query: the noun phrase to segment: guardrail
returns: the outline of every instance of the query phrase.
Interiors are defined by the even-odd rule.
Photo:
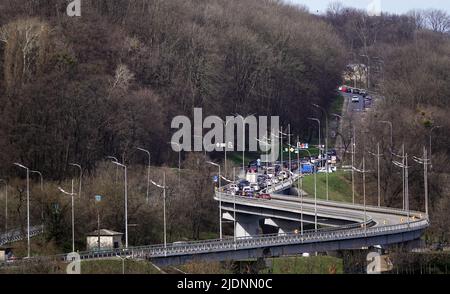
[[[333,230],[306,231],[303,235],[292,233],[282,234],[264,235],[252,237],[240,237],[235,240],[231,238],[220,240],[197,241],[184,244],[170,244],[165,247],[162,245],[130,248],[126,250],[120,249],[103,252],[92,252],[80,253],[81,259],[88,259],[121,256],[126,255],[135,258],[145,258],[143,259],[163,257],[226,251],[278,246],[322,242],[358,238],[364,238],[379,235],[391,234],[413,230],[417,230],[428,227],[428,220],[421,220],[408,224],[401,224],[388,226],[368,228],[362,228],[346,230],[339,229]]]
[[[378,227],[369,227],[348,229],[347,227],[332,229],[309,230],[302,234],[298,233],[291,233],[264,235],[250,237],[226,238],[222,240],[211,240],[187,242],[184,244],[153,245],[149,246],[131,247],[127,249],[118,249],[80,252],[80,259],[84,260],[114,258],[118,256],[124,257],[124,256],[136,259],[146,259],[208,253],[261,248],[266,247],[284,246],[311,243],[334,241],[349,239],[365,238],[380,235],[385,235],[425,229],[429,226],[428,220],[423,219],[407,224],[401,224]],[[33,257],[29,259],[14,262],[13,264],[49,260],[69,261],[66,254],[43,257]],[[0,264],[1,265],[9,265],[6,263]]]
[[[27,238],[27,232],[22,232],[22,230],[16,229],[18,230],[13,230],[7,233],[0,235],[0,246],[2,246],[6,244],[16,242],[24,239]],[[30,228],[30,237],[33,237],[43,233],[44,230],[43,225],[39,225],[41,226],[35,226]]]

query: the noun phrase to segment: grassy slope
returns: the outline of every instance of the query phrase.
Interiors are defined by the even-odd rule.
[[[279,258],[271,259],[272,265],[271,267],[263,272],[269,273],[278,274],[330,274],[335,273],[339,274],[343,273],[343,264],[341,259],[336,258],[328,256],[313,256],[309,257],[293,257]]]
[[[329,194],[330,200],[348,202],[352,202],[352,193],[351,182],[348,181],[345,176],[345,172],[340,171],[338,172],[329,174]],[[317,197],[321,199],[326,199],[326,174],[317,174]],[[303,180],[303,190],[308,193],[309,197],[314,197],[314,175],[307,175]]]

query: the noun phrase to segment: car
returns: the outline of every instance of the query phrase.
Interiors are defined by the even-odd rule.
[[[245,180],[241,180],[239,183],[239,185],[238,185],[240,189],[244,189],[242,188],[250,185],[250,182]]]
[[[281,180],[287,179],[289,177],[288,172],[284,171],[281,171],[279,175],[281,178]]]
[[[239,192],[239,186],[235,184],[230,184],[229,187],[230,190],[233,190],[237,192],[238,190]]]
[[[354,95],[353,97],[352,95],[352,100],[350,100],[354,103],[358,103],[360,99],[359,98],[358,96]]]
[[[253,183],[249,186],[255,191],[259,191],[260,189],[259,185],[257,183]]]
[[[182,247],[187,245],[189,243],[185,241],[177,241],[172,243],[173,247]]]
[[[255,192],[254,191],[254,189],[253,188],[249,186],[245,186],[244,188],[243,186],[242,193],[243,195],[247,195],[247,194]]]
[[[318,169],[317,173],[327,173],[326,169],[327,171],[326,167],[324,167],[319,169]],[[334,172],[333,168],[329,167],[328,168],[328,173],[332,173]]]
[[[272,199],[270,194],[259,194],[257,197],[257,198],[262,199],[270,200]]]

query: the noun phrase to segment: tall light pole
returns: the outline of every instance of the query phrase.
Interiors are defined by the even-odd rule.
[[[289,148],[288,152],[289,160],[289,172],[293,171],[292,170],[291,157],[291,126],[292,125],[288,124],[288,143],[289,147],[287,148]]]
[[[424,178],[425,206],[425,212],[427,219],[429,219],[428,204],[428,165],[432,164],[431,163],[431,160],[427,158],[427,151],[425,147],[423,147],[423,158],[419,158],[414,156],[413,159],[416,163],[422,164],[424,167]]]
[[[429,135],[429,151],[430,157],[429,155],[430,165],[430,169],[432,169],[432,161],[431,163],[432,157],[432,134],[433,130],[441,128],[443,126],[435,126],[431,128]]]
[[[208,161],[207,164],[208,164],[218,167],[219,173],[218,179],[218,183],[219,207],[219,226],[220,236],[220,240],[222,240],[222,214],[221,189],[221,168],[219,164],[212,162]]]
[[[304,229],[303,222],[303,177],[301,164],[300,159],[300,153],[301,149],[299,147],[301,143],[299,139],[299,137],[297,137],[297,164],[299,171],[300,180],[298,182],[299,186],[298,187],[301,204],[301,235],[303,236]]]
[[[80,172],[79,177],[79,184],[78,197],[81,198],[82,184],[82,174],[83,176],[82,168],[80,164],[72,163],[71,163],[68,165],[75,167],[77,167],[78,168]]]
[[[245,176],[245,140],[245,126],[247,118],[252,116],[256,114],[254,113],[250,115],[248,115],[245,119],[242,115],[238,114],[235,115],[241,117],[242,121],[242,145],[243,143],[242,150],[242,165],[244,176]]]
[[[127,185],[127,166],[116,161],[112,161],[112,163],[124,169],[124,199],[125,221],[125,248],[128,248],[128,204]]]
[[[356,148],[355,139],[353,136],[351,145],[352,149],[351,153],[352,167],[352,172],[351,170],[352,176],[352,201],[354,205],[355,203],[355,180],[354,176],[355,160]]]
[[[390,128],[390,142],[391,152],[393,149],[393,125],[391,121],[377,121],[380,123],[387,124]]]
[[[146,153],[148,157],[148,161],[147,176],[147,183],[146,200],[147,204],[149,204],[149,194],[150,178],[151,160],[151,155],[149,151],[145,149],[141,148],[136,148],[139,150]]]
[[[233,214],[234,212],[233,221],[234,241],[236,244],[236,192],[234,192],[233,195]],[[232,183],[233,183],[233,181],[226,178],[227,177],[221,176],[221,178],[227,182]]]
[[[164,184],[160,185],[155,182],[151,180],[150,182],[155,186],[163,190],[163,231],[164,237],[163,235],[164,241],[164,245],[165,251],[167,248],[167,238],[166,219],[166,189],[168,188],[166,185],[166,175],[164,171],[163,176],[163,183]]]
[[[39,175],[40,179],[40,187],[42,193],[44,191],[43,186],[43,176],[41,172],[33,170],[30,170],[30,173],[34,173]],[[42,198],[41,200],[41,216],[42,226],[44,226],[44,203]],[[42,196],[43,198],[43,195]]]
[[[65,191],[65,190],[60,187],[57,188],[64,194],[71,196],[71,205],[72,209],[71,213],[72,227],[72,252],[75,252],[75,239],[74,220],[74,195],[75,197],[76,193],[74,193],[74,181],[72,178],[71,185],[71,191],[70,193]]]
[[[315,219],[315,231],[317,232],[318,227],[317,220],[318,216],[317,218],[317,179],[316,174],[317,176],[316,164],[314,164],[314,201]],[[310,151],[306,149],[303,149],[303,151],[306,151],[311,159],[312,157]],[[303,202],[302,203],[303,205]]]
[[[229,144],[233,144],[230,142],[229,143],[225,137],[224,157],[224,173],[227,174],[227,151]],[[233,120],[227,120],[224,122],[223,120],[222,123],[225,129],[226,130],[228,123],[232,121]]]
[[[405,200],[405,190],[406,192],[405,183],[405,170],[403,167],[402,172],[402,182],[403,186],[402,193],[402,201],[403,201],[402,205],[402,209],[405,210],[405,205],[406,207]],[[402,154],[400,155],[394,154],[396,153],[391,152],[391,155],[395,156],[402,159],[402,163],[401,163],[404,167],[405,163],[405,147],[403,143],[402,146]]]
[[[115,162],[119,162],[119,161],[116,157],[112,156],[107,156],[107,160],[108,159],[115,161]],[[116,166],[116,178],[115,180],[117,184],[118,178],[118,170],[119,166]]]
[[[30,171],[29,168],[19,163],[13,163],[18,167],[26,170],[26,179],[27,185],[26,183],[27,189],[27,258],[30,258],[30,212],[30,194],[29,175]]]
[[[170,142],[170,144],[175,145],[177,145],[179,149],[178,152],[178,183],[180,189],[181,177],[181,151],[182,149],[180,144],[175,142]]]
[[[363,153],[362,164],[362,170],[360,169],[356,169],[354,166],[353,169],[357,172],[362,173],[363,179],[363,197],[364,215],[364,228],[366,231],[367,227],[367,219],[366,200],[366,188],[365,186],[366,182],[366,178],[365,174],[372,171],[370,171],[365,169],[365,156]]]
[[[266,146],[270,146],[270,144],[269,139],[265,138],[262,139],[264,140],[261,140],[257,138],[254,139],[262,145]],[[267,171],[268,167],[269,162],[267,160],[266,162],[266,169]]]
[[[383,155],[384,154],[380,154],[380,144],[378,141],[377,146],[377,152],[376,154],[369,151],[369,155],[370,154],[376,157],[377,161],[377,178],[378,196],[378,207],[382,206],[381,205],[381,199],[380,180],[380,159]]]
[[[326,169],[326,196],[327,202],[329,199],[329,191],[328,176],[329,172],[328,157],[328,113],[325,108],[324,108],[317,104],[311,104],[315,107],[321,110],[323,113],[325,117],[325,124],[326,122],[325,131],[325,149]]]
[[[409,200],[409,183],[408,176],[409,172],[408,171],[410,167],[409,165],[408,167],[408,154],[405,154],[404,161],[403,159],[402,163],[395,161],[393,161],[393,164],[398,167],[402,168],[404,170],[405,180],[404,186],[403,186],[405,198],[405,208],[407,212],[408,224],[409,226],[410,219]]]
[[[5,186],[5,233],[8,233],[8,184],[6,180],[0,179],[0,182],[3,182]]]
[[[317,122],[318,123],[318,127],[319,141],[319,155],[321,155],[321,151],[322,147],[321,142],[321,124],[319,119],[315,118],[308,118],[308,120]],[[320,158],[322,157],[320,156],[319,156]],[[322,164],[321,165],[322,167]]]

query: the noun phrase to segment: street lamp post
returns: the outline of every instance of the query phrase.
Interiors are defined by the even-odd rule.
[[[303,236],[304,229],[303,222],[303,177],[300,159],[300,148],[297,148],[297,165],[299,172],[300,179],[298,182],[298,187],[301,204],[301,235]],[[297,137],[297,145],[298,147],[301,143],[299,139],[299,137]]]
[[[116,161],[113,161],[111,162],[119,167],[122,167],[124,170],[124,201],[125,219],[125,248],[128,248],[128,204],[127,185],[127,166]]]
[[[107,156],[107,159],[110,159],[116,162],[119,162],[117,158],[112,156]],[[117,184],[118,178],[118,170],[119,166],[116,166],[116,178],[115,180]]]
[[[33,170],[30,170],[30,173],[34,173],[39,175],[40,179],[40,189],[42,193],[44,191],[43,186],[43,176],[41,172]],[[42,198],[43,196],[42,194],[41,199],[41,216],[42,226],[44,226],[44,203]]]
[[[82,184],[82,174],[83,176],[82,168],[80,164],[72,163],[68,164],[71,166],[77,167],[78,168],[80,172],[79,177],[79,184],[78,197],[81,198]]]
[[[403,188],[405,197],[405,208],[407,212],[408,225],[409,225],[410,219],[409,200],[409,182],[408,177],[409,172],[408,171],[410,167],[409,165],[408,167],[408,154],[405,154],[402,163],[396,161],[392,161],[395,166],[400,167],[404,171],[405,179],[405,180]]]
[[[425,212],[427,219],[429,218],[428,205],[428,165],[431,165],[431,160],[427,158],[427,151],[425,147],[423,147],[423,158],[419,158],[414,156],[413,159],[416,163],[422,164],[424,167],[424,178],[425,206]]]
[[[314,171],[313,169],[314,175],[314,201],[315,219],[315,231],[317,232],[318,227],[317,220],[317,179],[316,174],[317,176],[316,164],[314,164]],[[311,160],[312,157],[310,151],[306,149],[304,149],[308,154]],[[303,204],[303,198],[302,200],[302,206]],[[303,211],[303,208],[302,209]]]
[[[147,177],[147,183],[146,200],[147,204],[149,204],[149,194],[150,178],[151,160],[151,155],[149,151],[145,149],[141,148],[136,148],[139,150],[146,153],[148,156],[148,160]]]
[[[365,186],[366,182],[366,178],[365,174],[372,171],[370,171],[365,169],[365,155],[363,155],[362,162],[362,170],[360,169],[356,169],[354,166],[353,169],[357,172],[362,173],[363,179],[363,197],[364,215],[364,228],[366,231],[367,227],[367,219],[366,200],[366,188]]]
[[[6,180],[0,179],[0,182],[3,182],[5,186],[5,233],[9,232],[8,231],[8,185]]]
[[[170,144],[177,145],[179,149],[178,152],[178,185],[180,189],[181,177],[180,179],[181,175],[181,151],[182,149],[180,144],[175,142],[170,142]]]
[[[405,210],[405,190],[406,192],[405,183],[405,170],[403,167],[402,172],[402,186],[403,184],[402,193],[402,209]],[[395,156],[402,159],[402,165],[405,165],[405,147],[403,143],[402,146],[402,154],[400,155],[394,154],[396,153],[391,152],[391,155]]]
[[[378,196],[378,207],[382,206],[381,205],[381,198],[380,181],[380,157],[384,156],[381,154],[380,153],[380,144],[378,141],[377,146],[377,154],[370,152],[369,153],[377,158],[377,178]]]
[[[219,207],[219,232],[220,240],[222,240],[222,208],[221,197],[222,199],[221,192],[221,168],[219,164],[212,162],[208,161],[207,163],[214,166],[218,167],[219,173],[218,179],[218,183]]]
[[[319,141],[319,154],[320,156],[318,157],[322,158],[321,153],[322,155],[321,148],[322,150],[321,145],[322,147],[321,142],[321,124],[319,119],[315,118],[308,118],[308,120],[314,121],[318,123]],[[322,167],[322,163],[321,161],[321,165]]]
[[[160,185],[155,182],[151,180],[150,181],[153,185],[163,190],[163,231],[164,237],[163,235],[164,240],[165,256],[167,252],[167,239],[166,220],[166,189],[168,188],[166,185],[166,175],[164,171],[163,176],[163,183],[164,184]]]
[[[30,212],[30,194],[29,175],[30,171],[29,168],[19,163],[13,163],[18,167],[26,170],[26,179],[27,185],[26,183],[27,189],[27,258],[30,258]]]
[[[329,199],[329,191],[328,176],[329,172],[328,157],[328,113],[325,108],[324,108],[317,104],[311,104],[315,107],[319,109],[324,113],[326,126],[325,127],[325,149],[326,169],[326,196],[327,202]]]
[[[74,195],[75,197],[76,193],[74,193],[74,181],[72,178],[71,185],[71,191],[70,193],[65,191],[65,190],[60,187],[57,188],[63,193],[67,195],[71,196],[71,205],[72,209],[71,213],[72,227],[72,252],[75,252],[75,239],[74,220]]]
[[[234,242],[236,245],[236,192],[234,192],[233,195],[233,212],[234,214],[233,219]],[[233,183],[233,181],[226,178],[227,177],[221,176],[221,178],[227,182],[232,183]],[[234,171],[234,168],[233,169]],[[236,247],[235,248],[236,250]]]
[[[245,119],[243,115],[237,114],[235,115],[238,116],[242,118],[242,155],[242,165],[244,176],[245,176],[245,139],[245,126],[247,118],[251,117],[256,114],[254,113],[250,115],[248,115]]]

